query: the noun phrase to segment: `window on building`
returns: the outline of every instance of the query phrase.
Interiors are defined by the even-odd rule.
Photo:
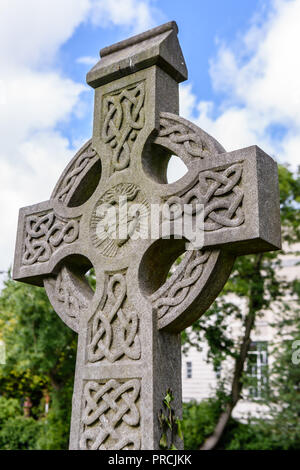
[[[247,369],[247,383],[248,387],[249,395],[252,399],[261,399],[266,397],[268,392],[268,360],[267,341],[256,341],[251,343],[248,356]]]
[[[187,361],[186,364],[186,377],[187,379],[192,378],[192,363],[191,361]]]

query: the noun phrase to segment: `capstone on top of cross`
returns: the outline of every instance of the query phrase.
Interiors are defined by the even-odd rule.
[[[166,71],[170,75],[179,83],[187,79],[187,70],[184,58],[177,38],[178,28],[175,21],[171,21],[145,32],[102,49],[100,52],[101,59],[91,70],[87,75],[87,83],[94,88],[117,79],[154,65],[158,65],[161,69]]]

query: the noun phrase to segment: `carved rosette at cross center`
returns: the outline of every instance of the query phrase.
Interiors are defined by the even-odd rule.
[[[90,230],[93,243],[103,255],[109,257],[122,256],[131,244],[138,238],[147,238],[148,234],[149,223],[150,205],[145,196],[138,186],[131,183],[121,183],[104,193],[98,202],[93,212],[90,224]]]

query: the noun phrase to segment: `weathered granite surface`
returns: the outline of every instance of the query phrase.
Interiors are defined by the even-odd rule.
[[[187,78],[187,70],[177,37],[177,24],[171,22],[101,50],[101,59],[87,75],[87,81],[95,90],[93,138],[80,149],[62,174],[49,200],[20,210],[13,276],[17,280],[45,287],[53,307],[64,322],[78,334],[78,348],[72,414],[70,449],[158,449],[162,431],[158,418],[167,389],[171,389],[174,396],[173,408],[176,416],[181,416],[181,361],[180,332],[194,322],[212,303],[229,277],[236,255],[279,249],[280,243],[279,199],[276,163],[259,148],[255,146],[227,153],[217,141],[198,127],[178,115],[178,83]],[[189,204],[196,201],[204,205],[204,244],[201,250],[189,250],[171,277],[167,278],[170,267],[177,257],[185,251],[185,239],[174,237],[170,239],[149,237],[136,239],[132,236],[115,237],[109,224],[99,231],[99,208],[106,202],[121,212],[121,197],[127,197],[128,205],[139,204],[141,208],[127,223],[131,234],[149,218],[152,205],[167,206]],[[172,153],[179,156],[188,168],[187,174],[175,183],[168,184],[166,177],[167,164]],[[93,265],[96,273],[97,286],[94,294],[86,281],[85,274]],[[178,449],[184,446],[177,436],[172,439]]]

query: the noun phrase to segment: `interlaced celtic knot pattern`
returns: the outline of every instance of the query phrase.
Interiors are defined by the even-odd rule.
[[[121,273],[117,273],[110,277],[103,299],[92,320],[91,333],[90,341],[87,348],[88,354],[88,361],[93,363],[101,360],[105,358],[112,363],[124,356],[132,360],[139,360],[141,353],[141,348],[138,333],[139,320],[136,312],[132,309],[125,310],[122,306],[126,299],[126,281],[125,274]]]
[[[205,266],[209,259],[212,252],[208,249],[203,251],[187,251],[182,261],[175,271],[162,287],[149,297],[155,310],[156,310],[158,319],[162,318],[169,310],[171,308],[175,308],[187,298],[192,287],[201,277]]]
[[[31,215],[26,218],[25,231],[24,251],[22,258],[22,264],[27,265],[31,265],[37,262],[47,262],[56,248],[65,243],[68,244],[73,242],[78,238],[79,232],[79,220],[71,219],[70,220],[58,217],[54,212],[48,212],[50,213],[39,215]]]
[[[224,170],[216,171],[209,171],[201,172],[199,176],[199,188],[203,194],[204,208],[204,229],[208,231],[216,230],[225,227],[236,227],[241,225],[245,219],[244,212],[241,207],[244,195],[242,190],[238,185],[241,179],[243,169],[242,164],[237,163],[228,167]]]
[[[137,403],[140,393],[140,380],[136,379],[128,380],[122,383],[113,378],[105,383],[99,383],[95,381],[88,381],[84,388],[84,406],[82,417],[83,430],[80,441],[80,449],[104,450],[108,449],[115,450],[127,449],[136,450],[140,449],[140,413]]]
[[[238,186],[241,181],[243,168],[241,163],[237,163],[220,170],[210,170],[199,172],[198,182],[189,190],[181,196],[175,196],[166,201],[173,204],[177,204],[183,208],[185,205],[204,204],[204,231],[213,231],[225,227],[237,227],[244,223],[245,217],[242,205],[244,194],[242,188]]]
[[[197,131],[192,124],[179,116],[171,115],[168,113],[161,113],[160,122],[160,127],[158,139],[168,140],[169,144],[177,146],[180,150],[181,155],[184,160],[192,160],[195,158],[205,159],[210,158],[215,154],[224,151],[221,145],[201,129],[197,128]]]
[[[80,313],[83,309],[87,309],[89,304],[86,298],[79,290],[72,281],[70,273],[66,267],[63,267],[60,271],[57,277],[55,284],[55,293],[56,299],[64,304],[64,313],[70,317],[75,317],[73,318],[79,319]]]
[[[143,81],[138,83],[104,96],[103,103],[103,107],[104,121],[102,129],[102,138],[105,143],[109,144],[112,150],[112,171],[119,171],[124,169],[129,166],[132,146],[137,137],[138,133],[143,127],[145,123],[144,105],[145,95],[145,86]]]
[[[79,154],[69,171],[68,171],[59,187],[57,194],[55,196],[56,199],[64,203],[68,203],[69,197],[70,195],[77,186],[82,175],[92,167],[95,161],[99,158],[96,152],[92,147],[91,141],[89,141],[87,146],[85,144],[83,151],[78,153]]]

